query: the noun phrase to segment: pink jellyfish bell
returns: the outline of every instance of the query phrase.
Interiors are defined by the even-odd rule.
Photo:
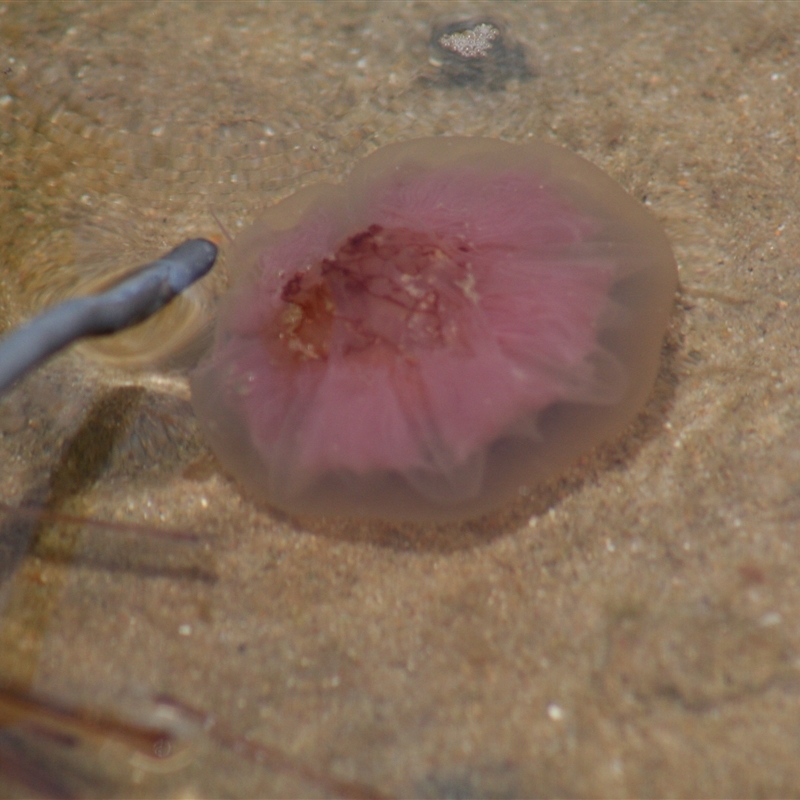
[[[292,512],[375,516],[394,519],[459,519],[492,510],[519,490],[553,476],[598,443],[618,434],[640,410],[655,382],[661,344],[676,285],[676,268],[668,240],[651,216],[602,171],[560,147],[542,143],[515,145],[486,138],[427,138],[383,147],[358,164],[344,186],[313,186],[274,206],[235,243],[232,255],[234,286],[222,302],[213,354],[192,376],[193,405],[220,460],[257,501]]]

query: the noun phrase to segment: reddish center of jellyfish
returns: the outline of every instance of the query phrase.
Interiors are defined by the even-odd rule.
[[[370,350],[389,350],[400,356],[413,357],[415,352],[463,344],[459,322],[462,310],[477,301],[474,278],[468,258],[471,248],[466,242],[402,228],[389,229],[374,224],[366,230],[347,239],[334,254],[308,270],[296,273],[283,287],[281,295],[282,307],[278,315],[278,339],[292,356],[299,361],[327,359],[332,353],[347,357]]]

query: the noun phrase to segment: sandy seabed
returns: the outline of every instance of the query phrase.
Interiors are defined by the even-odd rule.
[[[0,526],[0,682],[17,698],[35,696],[75,712],[60,718],[49,705],[21,707],[0,695],[0,794],[104,797],[397,796],[795,796],[800,794],[800,544],[800,368],[796,354],[800,281],[797,215],[800,172],[796,127],[800,73],[800,5],[789,3],[132,3],[56,2],[0,5],[0,319],[7,326],[111,271],[147,261],[186,237],[219,233],[212,211],[232,233],[250,223],[260,209],[314,182],[338,179],[374,148],[402,139],[447,134],[550,141],[568,147],[608,172],[661,221],[675,249],[681,280],[652,401],[626,435],[585,458],[569,473],[494,515],[459,525],[420,526],[281,517],[250,505],[199,436],[181,371],[123,371],[121,352],[69,351],[26,379],[0,401],[0,502],[47,509],[45,516],[5,515]],[[495,21],[513,53],[488,77],[455,74],[428,43],[442,16]],[[225,284],[224,257],[205,291],[208,306]],[[176,741],[148,746],[147,729],[171,731]]]

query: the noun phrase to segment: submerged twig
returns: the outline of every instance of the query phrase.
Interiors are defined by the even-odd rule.
[[[23,375],[60,350],[80,338],[113,333],[142,321],[149,317],[210,270],[216,260],[217,246],[206,239],[192,239],[183,243],[158,260],[146,266],[104,293],[67,301],[48,310],[8,334],[0,343],[0,392],[4,391]]]

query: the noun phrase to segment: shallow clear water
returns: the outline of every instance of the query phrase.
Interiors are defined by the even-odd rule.
[[[0,8],[3,89],[0,93],[0,319],[9,327],[51,302],[157,256],[187,237],[238,231],[264,207],[312,182],[338,179],[374,148],[400,139],[445,134],[545,139],[567,146],[607,171],[664,222],[680,263],[682,287],[653,400],[629,433],[544,488],[490,517],[455,526],[419,526],[285,518],[251,506],[211,456],[192,415],[183,368],[165,369],[154,343],[179,349],[181,324],[207,321],[226,282],[224,254],[212,277],[144,342],[65,352],[0,400],[0,502],[37,511],[0,518],[0,788],[3,796],[253,796],[366,795],[431,796],[796,794],[800,783],[796,738],[798,622],[796,341],[800,243],[791,220],[796,211],[797,7],[788,4],[470,3],[71,3],[6,4]],[[479,15],[503,32],[510,53],[486,75],[463,74],[429,40],[453,19]],[[132,370],[124,369],[130,348],[145,353]]]

